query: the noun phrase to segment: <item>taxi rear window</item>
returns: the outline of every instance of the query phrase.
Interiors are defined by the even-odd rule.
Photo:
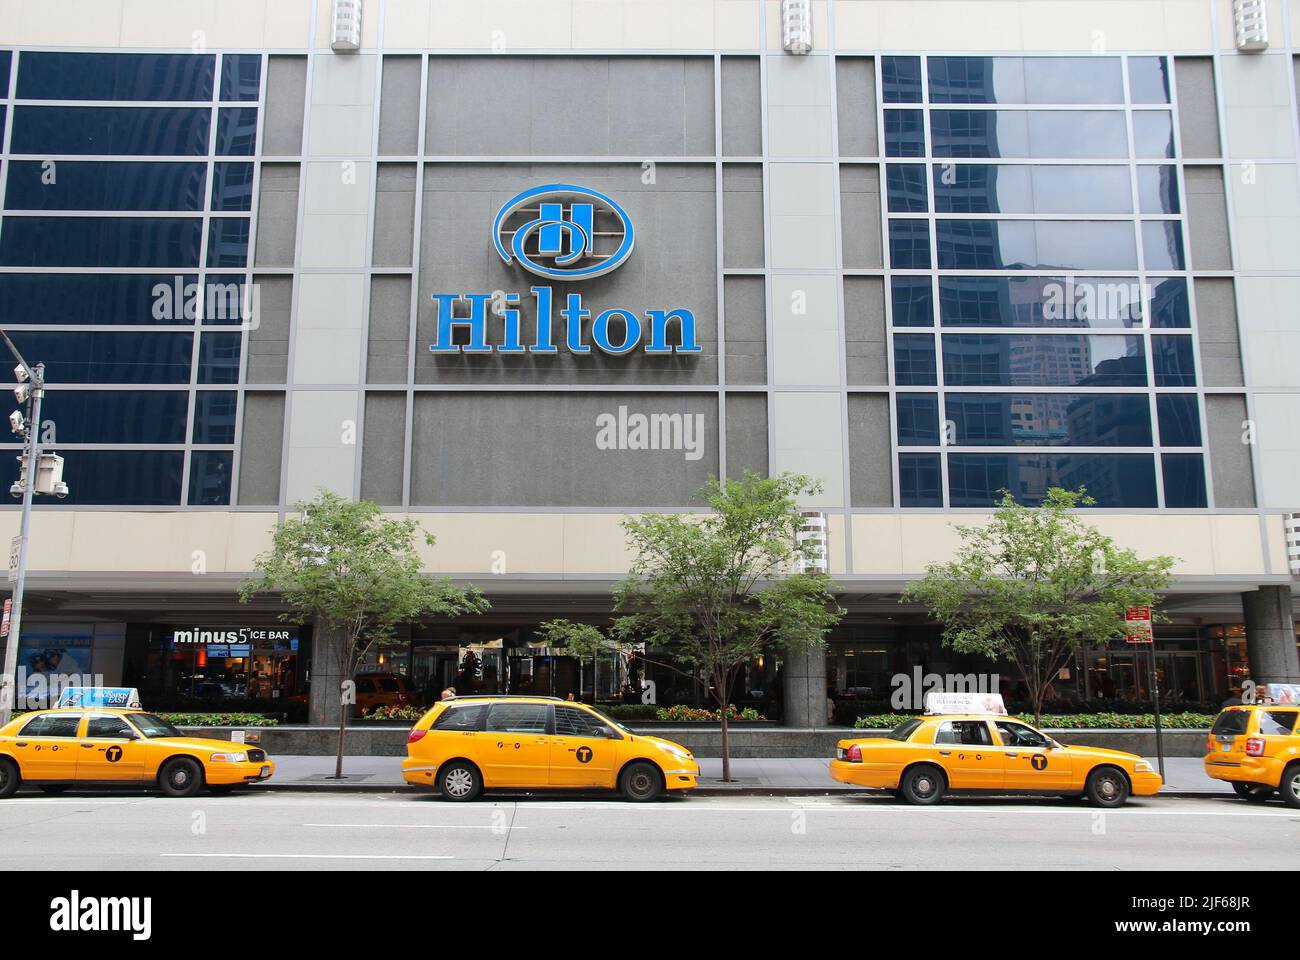
[[[1233,736],[1246,734],[1250,715],[1248,710],[1228,710],[1219,714],[1215,721],[1211,731],[1213,735]]]
[[[886,738],[902,741],[907,741],[910,737],[922,723],[922,718],[912,718],[901,723],[886,734]]]
[[[483,721],[487,708],[487,703],[475,703],[450,706],[446,709],[435,719],[432,728],[438,730],[478,731],[483,730]]]
[[[1295,711],[1275,711],[1269,710],[1260,712],[1259,723],[1259,731],[1261,735],[1290,735],[1295,727],[1297,718],[1300,714]]]

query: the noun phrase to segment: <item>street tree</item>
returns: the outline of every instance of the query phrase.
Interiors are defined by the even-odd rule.
[[[477,589],[456,587],[449,579],[424,576],[417,548],[417,537],[431,547],[436,540],[411,519],[384,519],[380,505],[367,501],[352,501],[323,490],[314,501],[296,504],[300,516],[288,518],[274,530],[271,548],[254,559],[256,575],[239,586],[239,601],[246,603],[258,594],[277,594],[286,608],[280,615],[281,621],[313,625],[314,656],[324,656],[340,685],[335,778],[342,778],[347,717],[355,698],[346,694],[355,689],[356,671],[372,651],[391,645],[397,624],[428,616],[451,617],[484,612],[489,605]]]
[[[1082,518],[1077,508],[1095,505],[1083,487],[1076,492],[1052,487],[1039,507],[1022,506],[1006,490],[988,525],[956,526],[960,541],[954,560],[928,565],[925,577],[906,586],[900,601],[920,603],[943,626],[943,643],[954,650],[1012,662],[1025,685],[1036,720],[1041,722],[1043,702],[1054,679],[1081,647],[1104,644],[1125,633],[1125,612],[1132,607],[1154,607],[1162,590],[1168,585],[1176,559],[1165,555],[1143,560],[1131,549],[1123,548]]]

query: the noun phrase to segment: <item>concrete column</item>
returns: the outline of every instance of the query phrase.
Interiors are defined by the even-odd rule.
[[[341,673],[338,662],[337,645],[347,640],[318,626],[313,630],[308,721],[313,726],[337,727],[339,718]]]
[[[787,727],[808,728],[820,728],[828,726],[827,707],[826,653],[823,646],[811,650],[786,653],[783,657],[784,714],[783,725]]]
[[[1290,586],[1264,586],[1255,591],[1243,593],[1242,598],[1251,679],[1258,684],[1273,682],[1286,683],[1300,683],[1300,659],[1297,654],[1292,595]]]

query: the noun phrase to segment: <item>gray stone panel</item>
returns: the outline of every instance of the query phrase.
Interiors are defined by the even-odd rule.
[[[1214,387],[1242,386],[1244,382],[1233,280],[1229,278],[1196,278],[1194,282],[1198,335],[1205,386]]]
[[[836,89],[838,112],[839,154],[846,157],[871,157],[879,155],[874,60],[866,57],[839,57],[836,61]]]
[[[1216,507],[1254,507],[1256,503],[1250,448],[1243,440],[1246,418],[1245,397],[1225,394],[1205,396],[1208,431],[1208,439],[1215,503]]]
[[[287,382],[288,349],[290,334],[292,302],[292,280],[288,277],[269,277],[259,276],[254,278],[257,288],[257,324],[249,331],[246,382],[253,384],[283,384]]]
[[[847,383],[853,386],[882,386],[889,384],[888,356],[886,330],[884,281],[879,277],[849,276],[844,278],[844,312],[845,316]]]
[[[627,393],[418,393],[414,401],[411,504],[421,506],[545,507],[554,506],[666,508],[692,505],[694,495],[718,469],[717,394]],[[690,460],[682,449],[602,449],[598,444],[599,416],[612,415],[616,424],[622,407],[628,414],[662,415],[703,416],[704,435],[693,434],[701,452],[700,459]]]
[[[379,154],[385,156],[412,156],[418,153],[419,118],[421,87],[421,58],[416,56],[385,56],[383,66],[379,143]]]
[[[361,497],[384,506],[401,506],[404,469],[406,394],[400,393],[368,392],[365,399],[361,489]]]
[[[374,276],[371,283],[370,318],[368,333],[367,369],[367,382],[374,384],[408,383],[411,278],[403,276]]]
[[[1218,108],[1214,82],[1213,60],[1208,57],[1176,57],[1175,62],[1175,82],[1177,93],[1182,155],[1188,158],[1216,158],[1222,155],[1219,137]]]
[[[724,279],[724,293],[726,309],[727,371],[727,384],[757,385],[767,383],[767,334],[764,278],[760,276],[730,276]]]
[[[879,169],[876,165],[846,164],[840,167],[840,184],[842,213],[843,263],[846,268],[855,269],[880,268],[882,264],[881,206]]]
[[[731,393],[726,395],[727,431],[727,475],[738,480],[747,470],[764,475],[768,475],[768,424],[766,395],[757,393]]]
[[[284,393],[264,392],[246,392],[243,399],[243,426],[240,462],[238,502],[241,506],[277,506],[280,501],[280,480],[285,407]]]
[[[762,136],[760,66],[757,57],[724,57],[721,62],[722,138],[722,153],[726,156],[759,156],[762,152]]]
[[[269,59],[266,86],[266,99],[262,153],[267,156],[302,156],[303,144],[307,67],[307,57],[270,55]]]
[[[258,216],[255,261],[256,267],[292,267],[295,263],[300,168],[299,164],[262,164]]]
[[[762,168],[756,164],[728,164],[723,167],[723,256],[725,268],[760,268],[764,266],[764,228]]]
[[[1231,270],[1232,262],[1222,167],[1216,166],[1188,166],[1184,168],[1191,269],[1199,270]]]
[[[848,400],[848,414],[851,502],[852,507],[888,507],[893,505],[891,438],[891,417],[888,394],[850,394]]]
[[[375,267],[407,267],[412,266],[417,167],[413,164],[380,164],[378,170],[372,263]]]

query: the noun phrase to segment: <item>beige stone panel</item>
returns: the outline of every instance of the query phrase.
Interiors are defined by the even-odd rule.
[[[31,526],[28,555],[28,569],[32,571],[45,571],[60,572],[68,569],[76,512],[67,510],[43,510],[34,507]],[[6,512],[0,525],[0,541],[4,546],[4,554],[7,562],[9,545],[14,537],[19,536],[21,521],[21,511],[15,510]]]
[[[312,32],[310,0],[267,0],[264,36],[265,46],[269,49],[306,49],[310,44]]]
[[[902,567],[902,517],[898,514],[858,514],[852,516],[853,546],[853,574],[895,576]]]
[[[627,19],[627,5],[621,0],[573,0],[571,42],[574,49],[616,49],[623,44]]]
[[[717,48],[750,50],[758,48],[761,44],[760,6],[750,0],[715,0],[713,6],[714,14],[714,38]]]
[[[0,0],[0,34],[5,45],[117,47],[121,45],[121,37],[123,0],[50,0],[38,3],[31,0]]]
[[[992,0],[978,3],[965,0],[843,0],[835,6],[835,41],[837,50],[898,50],[902,51],[981,50],[1013,51],[1021,48],[1020,4],[1011,0]]]
[[[1169,51],[1208,51],[1214,47],[1214,29],[1207,0],[1167,0],[1164,4],[1166,38]]]
[[[267,0],[133,0],[122,2],[121,45],[128,48],[160,47],[190,49],[261,48],[265,37]],[[303,0],[290,0],[290,5],[298,5]]]
[[[489,587],[492,577],[531,574],[557,574],[563,571],[562,553],[563,525],[561,516],[554,514],[486,514],[419,513],[409,515],[436,538],[432,547],[419,542],[418,549],[427,571],[446,574],[465,573],[482,577],[484,589]]]
[[[832,513],[827,515],[827,527],[829,571],[832,576],[840,576],[847,573],[846,532],[849,528],[844,515],[839,513]]]
[[[909,577],[923,574],[930,563],[951,561],[961,543],[956,529],[958,525],[979,526],[986,524],[989,518],[987,514],[954,515],[932,514],[920,514],[912,516],[902,515],[901,531],[901,574]]]
[[[609,574],[620,576],[629,569],[632,559],[621,524],[625,517],[617,514],[564,514],[563,519],[563,569],[566,574]]]
[[[829,22],[828,6],[825,0],[812,0],[813,51],[826,52],[829,48]],[[774,51],[783,50],[780,0],[766,0],[766,19],[767,49]]]
[[[1113,538],[1118,545],[1134,550],[1139,557],[1146,559],[1159,555],[1167,555],[1175,558],[1174,574],[1179,576],[1210,575],[1215,572],[1215,559],[1211,548],[1212,530],[1207,516],[1193,515],[1158,516],[1154,515],[1119,515],[1099,514],[1090,518],[1093,526],[1103,533]]]
[[[1224,574],[1265,575],[1265,552],[1268,545],[1262,540],[1258,516],[1252,515],[1220,515],[1211,518],[1212,540],[1210,547],[1213,551],[1215,560],[1215,573]],[[1284,569],[1275,569],[1274,573],[1284,573]]]
[[[241,513],[228,514],[230,530],[227,540],[226,571],[245,573],[252,571],[256,556],[270,549],[275,528],[278,522],[278,515],[273,513]]]
[[[1164,4],[1155,0],[1062,0],[1058,2],[1043,2],[1021,3],[1021,21],[1025,51],[1065,51],[1086,53],[1112,51],[1165,49],[1166,45],[1165,15]]]
[[[572,45],[573,0],[482,0],[468,6],[459,0],[434,0],[430,26],[430,47],[453,49],[502,49],[506,51],[529,49],[569,49]]]
[[[430,0],[387,0],[383,36],[383,46],[388,49],[407,49],[423,47],[429,35],[432,13],[432,5]]]
[[[1281,514],[1275,514],[1264,517],[1265,531],[1265,550],[1274,574],[1286,574],[1289,570],[1288,546],[1286,539],[1286,517]]]

